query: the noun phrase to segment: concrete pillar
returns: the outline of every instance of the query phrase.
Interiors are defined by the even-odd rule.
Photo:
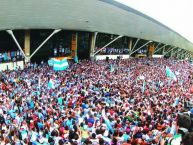
[[[71,46],[71,56],[73,59],[76,55],[77,57],[77,35],[78,37],[77,33],[73,33],[72,35]]]
[[[28,57],[30,56],[30,30],[25,30],[24,44],[24,52],[27,58]],[[24,61],[29,62],[30,60],[26,58],[26,60]]]
[[[129,40],[128,43],[129,52],[131,52],[132,47],[133,43],[132,38],[127,39]]]
[[[91,38],[90,42],[91,40],[90,45],[90,59],[93,60],[94,60],[95,46],[96,40],[97,32],[92,32],[91,34]]]
[[[164,46],[162,50],[162,55],[165,55],[166,46]]]
[[[148,45],[148,56],[151,57],[153,56],[155,49],[155,44],[154,43],[150,43],[152,44]]]

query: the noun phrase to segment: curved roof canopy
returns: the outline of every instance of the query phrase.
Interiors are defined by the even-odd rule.
[[[164,25],[153,19],[129,7],[115,1],[111,0],[0,0],[0,30],[13,29],[55,29],[78,30],[85,31],[109,33],[138,38],[155,41],[185,49],[189,51],[193,52],[193,44],[189,41],[180,35]]]

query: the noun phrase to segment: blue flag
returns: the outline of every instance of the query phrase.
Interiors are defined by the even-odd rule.
[[[50,81],[48,83],[48,88],[50,89],[54,89],[55,88],[55,84],[53,80],[51,78]]]
[[[166,75],[168,78],[172,78],[171,79],[176,81],[177,80],[176,76],[169,67],[166,66]]]
[[[68,62],[66,58],[65,58],[62,60],[53,59],[53,69],[56,71],[61,71],[59,70],[63,71],[61,70],[66,70],[69,66]]]
[[[110,72],[113,72],[114,70],[114,68],[112,64],[110,66]]]
[[[49,66],[53,66],[54,65],[54,61],[55,60],[52,59],[48,60],[48,64]]]
[[[49,66],[53,66],[53,68],[55,71],[66,70],[69,66],[67,59],[65,58],[61,60],[59,60],[54,58],[49,60],[48,59],[48,64]]]
[[[143,81],[142,92],[143,94],[144,92],[146,87],[146,83],[147,82]]]
[[[5,61],[9,60],[11,58],[9,58],[7,53],[3,53],[3,57]]]
[[[79,62],[78,57],[79,56],[75,56],[74,59],[75,63],[78,63]]]

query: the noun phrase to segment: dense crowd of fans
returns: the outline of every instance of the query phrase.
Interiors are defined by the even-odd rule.
[[[65,48],[61,46],[58,48],[54,48],[53,51],[54,56],[53,54],[54,57],[64,56],[68,56],[72,53],[71,52],[70,48]]]
[[[6,71],[0,73],[0,144],[14,144],[18,145],[22,144],[45,145],[57,145],[70,144],[77,145],[81,144],[98,145],[151,145],[165,144],[178,133],[179,126],[178,123],[178,114],[189,111],[191,108],[185,108],[183,103],[193,101],[193,96],[191,89],[193,82],[192,78],[193,68],[187,61],[180,61],[172,59],[130,59],[128,60],[119,60],[99,61],[94,62],[86,60],[81,61],[75,64],[70,64],[70,69],[63,71],[53,71],[48,65],[28,65],[24,70]],[[166,65],[176,74],[177,80],[166,77],[165,71]],[[52,86],[48,85],[51,81]]]
[[[7,52],[0,52],[0,63],[4,62],[17,61],[24,59],[23,58],[22,53],[19,51],[9,51]]]

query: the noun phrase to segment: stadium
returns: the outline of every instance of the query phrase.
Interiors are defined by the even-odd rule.
[[[147,15],[133,8],[113,0],[36,0],[31,1],[25,0],[0,0],[0,27],[0,144],[5,145],[9,144],[22,145],[63,145],[67,144],[78,145],[84,144],[93,145],[176,145],[180,144],[189,145],[193,142],[193,67],[192,63],[193,53],[193,43],[176,31]]]

